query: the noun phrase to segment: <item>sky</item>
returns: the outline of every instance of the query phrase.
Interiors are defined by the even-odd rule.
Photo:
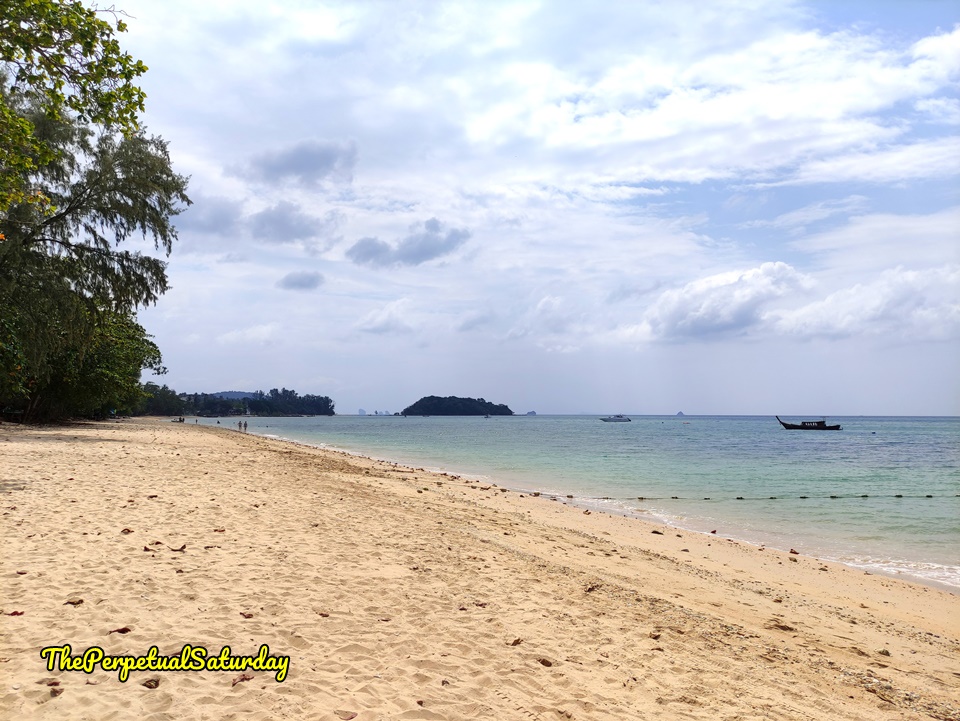
[[[128,15],[120,45],[146,63],[144,126],[168,142],[174,169],[190,177],[191,206],[175,219],[180,237],[168,262],[171,290],[138,318],[162,350],[169,373],[154,380],[182,392],[289,389],[332,397],[339,413],[398,411],[425,395],[481,397],[523,413],[866,415],[960,415],[960,6],[947,0],[802,2],[755,0],[723,2],[352,2],[125,0],[116,5]]]

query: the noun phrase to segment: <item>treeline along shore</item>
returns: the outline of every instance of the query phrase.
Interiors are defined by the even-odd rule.
[[[220,717],[348,719],[720,719],[960,719],[960,617],[957,595],[807,557],[574,507],[566,499],[206,426],[138,419],[52,427],[0,424],[3,553],[0,557],[0,715],[6,718],[123,717],[193,719],[214,713]],[[185,658],[182,670],[135,669],[121,683],[115,662],[83,671],[47,665],[66,644],[75,656],[95,647],[112,659],[153,654],[169,668]]]
[[[266,393],[259,391],[248,393],[243,392],[207,393],[179,393],[165,386],[158,386],[154,383],[145,383],[142,402],[133,410],[133,415],[166,416],[192,415],[206,417],[215,417],[235,415],[280,416],[318,415],[335,415],[335,402],[329,397],[309,394],[301,395],[293,390],[275,388]]]

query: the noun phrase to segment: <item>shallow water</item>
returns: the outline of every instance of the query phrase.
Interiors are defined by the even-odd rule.
[[[960,418],[857,417],[828,419],[844,426],[839,432],[785,431],[773,417],[634,416],[632,423],[601,423],[596,416],[441,417],[337,416],[304,418],[247,418],[249,431],[484,479],[512,488],[575,496],[577,503],[659,520],[681,527],[718,534],[889,573],[901,574],[960,590]]]

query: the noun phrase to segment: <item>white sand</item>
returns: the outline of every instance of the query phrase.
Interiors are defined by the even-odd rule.
[[[449,477],[217,429],[154,420],[49,428],[0,425],[0,473],[3,553],[0,562],[0,711],[5,718],[174,719],[740,719],[960,719],[960,598],[947,592],[711,536],[682,532]],[[143,655],[154,645],[162,656],[179,654],[185,643],[204,647],[214,656],[227,644],[235,655],[255,655],[262,644],[289,659],[289,676],[280,684],[272,671],[252,671],[244,681],[239,671],[133,671],[125,684],[112,672],[48,671],[40,649],[67,644],[78,653],[98,645],[108,655]]]

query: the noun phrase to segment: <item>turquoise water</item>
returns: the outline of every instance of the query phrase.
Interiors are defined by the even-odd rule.
[[[441,417],[337,416],[305,418],[248,418],[248,431],[488,480],[510,488],[575,497],[578,504],[662,521],[677,526],[785,549],[881,572],[900,574],[960,591],[960,418],[831,417],[845,429],[838,432],[786,431],[771,417],[634,416],[632,423],[601,423],[596,416]]]

